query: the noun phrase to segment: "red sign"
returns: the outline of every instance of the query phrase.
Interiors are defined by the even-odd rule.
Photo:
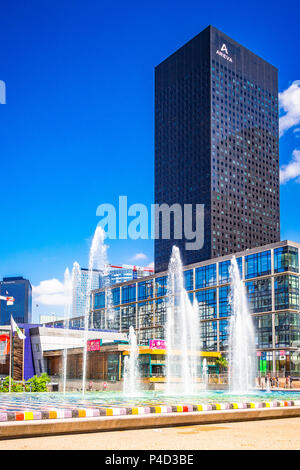
[[[100,351],[101,344],[101,340],[100,339],[97,339],[93,340],[88,340],[87,343],[87,351]]]
[[[285,356],[286,352],[287,351],[282,350],[278,353],[282,356]]]
[[[260,357],[261,356],[261,352],[259,351],[257,351],[257,357]]]
[[[156,348],[157,349],[166,349],[166,341],[164,340],[152,339],[150,340],[149,341],[149,348],[152,349]]]

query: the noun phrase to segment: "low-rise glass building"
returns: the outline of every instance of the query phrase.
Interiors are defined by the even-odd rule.
[[[241,276],[245,284],[251,314],[255,325],[258,367],[261,373],[271,372],[275,374],[300,376],[300,319],[299,296],[299,252],[300,244],[289,241],[282,241],[276,243],[189,265],[184,267],[185,287],[192,301],[197,300],[199,309],[200,331],[203,351],[217,351],[226,356],[228,348],[229,323],[231,314],[230,293],[230,274],[229,269],[232,256],[236,256]],[[167,281],[167,272],[162,272],[140,279],[130,281],[115,285],[112,289],[114,312],[113,321],[106,314],[106,293],[104,288],[92,291],[90,327],[101,329],[107,327],[126,333],[131,325],[136,329],[139,345],[148,345],[150,339],[164,339],[165,333]]]

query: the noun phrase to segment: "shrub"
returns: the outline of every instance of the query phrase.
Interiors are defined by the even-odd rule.
[[[47,392],[47,385],[50,381],[50,378],[47,373],[43,373],[40,377],[36,375],[31,378],[25,382],[20,383],[16,383],[12,378],[11,380],[11,391],[14,392]],[[9,392],[9,377],[7,376],[2,382],[0,386],[0,392]]]
[[[12,378],[11,380],[11,391],[14,392],[24,392],[24,385],[21,383],[16,383]],[[6,377],[1,384],[0,388],[0,392],[9,392],[9,377]]]
[[[26,391],[39,392],[47,392],[47,385],[50,381],[50,378],[47,373],[44,373],[39,376],[36,375],[29,379],[26,383]]]

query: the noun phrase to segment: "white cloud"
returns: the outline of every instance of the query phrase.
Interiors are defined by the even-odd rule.
[[[63,306],[66,304],[66,292],[65,285],[57,279],[51,279],[49,280],[45,280],[40,282],[39,286],[33,286],[33,299],[35,303],[44,305]]]
[[[143,253],[138,253],[134,255],[132,259],[133,260],[144,260],[148,258],[147,255],[146,255]]]
[[[297,178],[296,182],[300,184],[300,150],[295,149],[293,152],[292,156],[292,160],[286,165],[282,165],[280,169],[280,180],[281,184],[284,184],[289,181],[293,179]]]
[[[296,134],[296,137],[300,137],[300,128],[295,128],[293,131],[294,134]]]
[[[279,121],[280,137],[289,129],[300,123],[300,80],[297,80],[292,83],[292,85],[281,93],[279,93],[279,107],[286,113],[280,117]]]

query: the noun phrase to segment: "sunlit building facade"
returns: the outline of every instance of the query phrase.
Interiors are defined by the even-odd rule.
[[[249,305],[255,327],[258,364],[259,370],[263,373],[270,371],[274,373],[300,375],[300,319],[299,296],[299,244],[287,240],[240,252],[236,256],[241,275],[246,287]],[[105,288],[93,291],[91,316],[95,328],[105,328],[106,325],[121,332],[127,332],[131,325],[136,329],[139,344],[148,345],[151,339],[165,339],[167,279],[167,272],[162,272],[148,277],[115,285],[112,289],[114,308],[114,321],[106,319],[105,296]],[[185,287],[192,301],[196,299],[198,303],[202,351],[221,351],[226,356],[228,349],[229,324],[231,314],[229,266],[232,254],[194,264],[184,267]]]
[[[11,314],[17,323],[31,323],[32,319],[32,287],[30,281],[20,276],[18,277],[4,277],[2,281],[0,281],[0,295],[4,296],[8,295],[15,298],[13,305],[9,305],[5,302],[0,302],[0,325],[10,325]]]
[[[166,204],[170,207],[174,204],[180,204],[182,209],[184,204],[193,204],[194,225],[196,204],[204,204],[204,246],[200,249],[187,249],[184,228],[182,238],[177,240],[175,230],[171,230],[169,238],[163,239],[159,224],[156,229],[159,236],[155,241],[155,272],[161,272],[167,268],[173,244],[177,244],[181,251],[183,264],[189,264],[272,243],[280,240],[279,171],[278,104],[278,72],[276,68],[214,27],[209,26],[158,65],[155,70],[155,203],[159,205]]]

